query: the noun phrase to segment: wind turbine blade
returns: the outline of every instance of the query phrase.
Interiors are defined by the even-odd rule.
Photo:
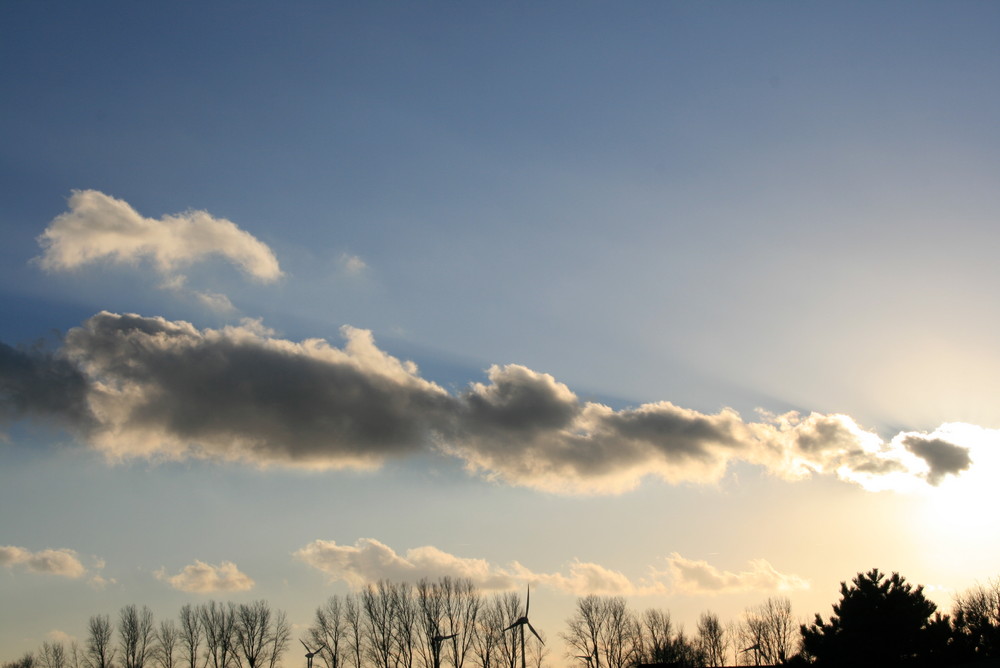
[[[538,633],[529,622],[526,621],[527,626],[536,637],[543,645],[545,644],[541,637]]]
[[[513,629],[518,626],[519,626],[520,622],[521,621],[516,621],[509,626],[503,629],[503,631],[507,631]]]
[[[312,651],[305,643],[304,641],[300,639],[300,642],[307,651],[311,653]]]
[[[529,610],[530,606],[530,584],[528,584],[527,587],[526,605],[525,610],[525,617],[529,616],[528,615]]]

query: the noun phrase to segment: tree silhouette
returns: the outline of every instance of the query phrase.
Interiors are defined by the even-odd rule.
[[[841,582],[841,601],[833,606],[834,614],[826,624],[817,613],[815,624],[801,627],[804,653],[819,666],[916,666],[927,665],[939,659],[946,648],[949,631],[948,620],[935,613],[936,605],[924,597],[922,586],[913,587],[897,572],[888,578],[876,568],[866,573],[859,573],[852,581],[851,586]]]
[[[952,618],[954,629],[953,638],[957,658],[967,661],[1000,656],[1000,579],[993,579],[986,585],[978,585],[957,595],[955,601]]]

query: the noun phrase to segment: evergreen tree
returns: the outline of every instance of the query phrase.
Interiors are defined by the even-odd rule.
[[[914,587],[896,572],[888,578],[876,568],[866,573],[859,573],[849,586],[841,582],[841,601],[833,607],[834,614],[826,624],[817,613],[815,624],[801,627],[804,654],[819,666],[924,666],[940,662],[947,648],[949,625],[947,619],[935,614],[936,605],[924,596],[922,586]]]

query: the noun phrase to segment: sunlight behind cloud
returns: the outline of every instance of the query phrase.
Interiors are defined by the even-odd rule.
[[[456,394],[422,377],[415,363],[397,358],[380,349],[370,331],[344,326],[342,349],[318,338],[297,342],[279,338],[255,320],[219,329],[199,329],[189,322],[101,312],[67,333],[63,347],[56,355],[0,347],[0,369],[10,390],[3,406],[11,418],[49,414],[67,422],[78,436],[113,459],[142,458],[175,460],[195,458],[317,469],[373,469],[391,459],[435,451],[460,458],[470,472],[504,483],[562,494],[619,494],[635,488],[648,476],[675,483],[717,484],[733,461],[749,462],[789,481],[830,474],[870,490],[908,491],[966,474],[972,463],[967,448],[948,434],[902,432],[887,441],[841,414],[760,413],[758,421],[745,420],[731,408],[710,415],[663,401],[618,410],[580,397],[552,376],[517,364],[491,366],[485,382],[475,382]]]

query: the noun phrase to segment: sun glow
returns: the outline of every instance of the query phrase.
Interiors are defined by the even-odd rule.
[[[996,508],[1000,499],[1000,485],[997,478],[1000,473],[1000,431],[961,423],[945,424],[934,432],[935,436],[969,449],[972,462],[969,469],[957,475],[947,475],[935,486],[925,485],[920,493],[922,510],[913,517],[918,530],[932,532],[936,540],[961,539],[965,540],[977,536],[984,540],[994,541]]]

